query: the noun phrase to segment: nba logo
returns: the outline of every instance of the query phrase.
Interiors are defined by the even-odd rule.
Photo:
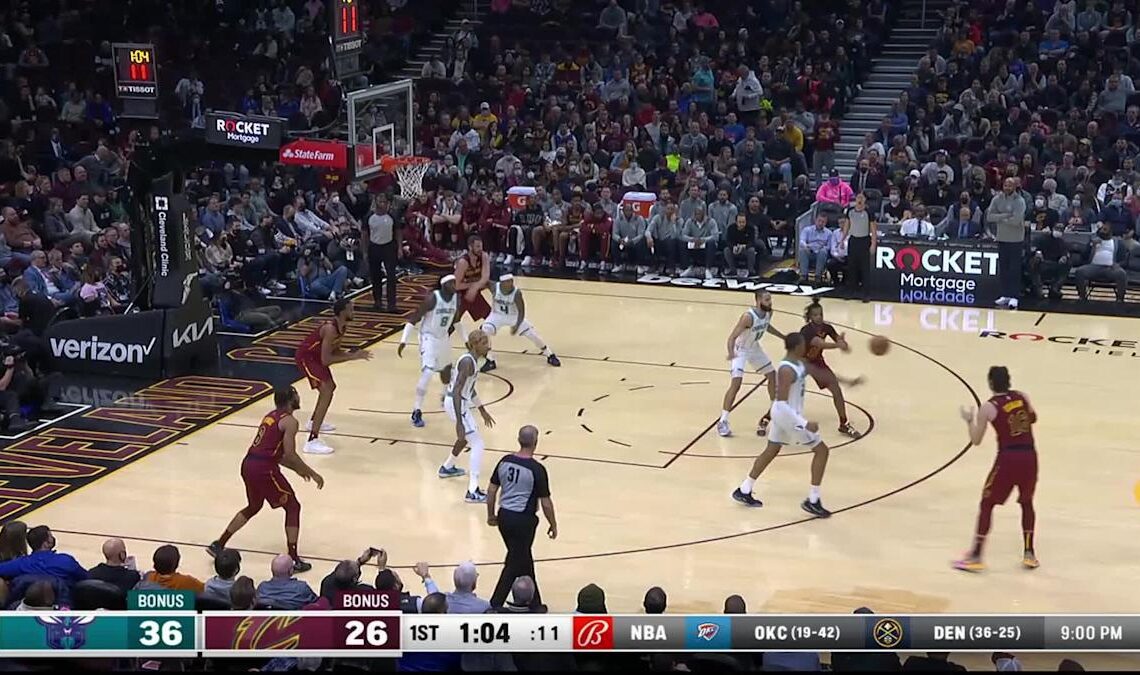
[[[613,618],[609,616],[573,616],[573,649],[578,650],[612,650],[614,646],[614,633]]]
[[[727,650],[731,648],[731,629],[728,617],[686,617],[685,642],[685,649],[702,650]]]

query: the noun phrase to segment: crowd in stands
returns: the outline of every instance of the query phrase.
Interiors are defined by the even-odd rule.
[[[649,616],[668,613],[668,594],[660,586],[647,589],[641,607],[618,608],[607,605],[604,589],[591,583],[579,590],[575,607],[550,608],[535,601],[535,580],[525,576],[516,579],[503,606],[493,607],[479,585],[480,572],[474,562],[460,562],[452,572],[452,591],[440,586],[427,563],[414,564],[412,571],[423,591],[417,595],[388,564],[388,552],[370,547],[358,557],[337,562],[316,586],[294,575],[292,557],[283,554],[272,558],[266,579],[246,567],[238,550],[222,549],[214,556],[214,576],[203,580],[180,571],[181,551],[172,544],[159,545],[153,552],[150,569],[145,572],[120,538],[107,539],[102,546],[103,561],[87,568],[72,555],[57,550],[58,543],[49,526],[28,527],[23,521],[11,520],[0,529],[0,608],[18,611],[125,609],[129,591],[167,589],[194,593],[198,611],[239,610],[243,611],[270,610],[308,611],[336,609],[339,593],[374,589],[397,593],[403,613],[511,614],[643,612]],[[240,660],[241,667],[251,670],[363,670],[439,672],[453,671],[618,670],[633,672],[789,670],[822,671],[821,654],[794,652],[768,652],[760,654],[682,654],[630,655],[439,653],[406,654],[398,660],[265,659]],[[831,671],[966,670],[941,653],[906,657],[905,662],[892,652],[831,654]],[[723,614],[747,614],[749,609],[742,595],[729,595],[723,602]],[[993,661],[998,671],[1023,669],[1013,654],[995,653]],[[1059,670],[1084,670],[1077,662],[1064,658]],[[375,565],[376,572],[365,577],[365,566]],[[856,614],[871,614],[871,608],[855,609]],[[162,668],[193,665],[189,661]]]
[[[459,30],[441,56],[425,65],[417,87],[420,152],[438,161],[424,181],[428,194],[408,207],[432,245],[444,250],[464,249],[467,236],[479,232],[498,263],[533,268],[572,268],[614,273],[654,269],[671,274],[752,276],[775,250],[792,257],[795,249],[794,219],[814,202],[819,186],[830,185],[839,130],[836,120],[856,92],[889,21],[885,3],[774,2],[765,7],[714,0],[702,3],[612,2],[597,3],[497,2],[478,31]],[[538,191],[523,210],[505,208],[504,192],[515,186],[531,186]],[[658,200],[648,215],[621,206],[625,193],[651,192]]]

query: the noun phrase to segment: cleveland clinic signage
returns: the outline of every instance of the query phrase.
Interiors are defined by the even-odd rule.
[[[230,112],[211,112],[206,114],[205,134],[207,142],[211,144],[276,151],[281,147],[285,121],[280,118],[248,116]]]
[[[890,240],[881,240],[872,255],[869,283],[870,290],[876,299],[912,303],[972,306],[992,306],[1000,295],[997,246],[994,242],[976,241],[967,242]]]

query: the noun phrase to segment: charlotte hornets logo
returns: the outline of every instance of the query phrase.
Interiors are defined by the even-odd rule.
[[[45,638],[48,648],[55,650],[74,650],[83,648],[87,641],[86,627],[96,619],[92,616],[47,616],[35,618],[37,622],[45,627],[46,633]]]

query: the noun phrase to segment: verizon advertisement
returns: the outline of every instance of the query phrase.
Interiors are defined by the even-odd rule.
[[[153,310],[131,314],[99,316],[78,320],[58,322],[50,326],[45,336],[54,370],[61,372],[77,372],[134,377],[157,378],[162,376],[163,364],[164,310]]]
[[[276,151],[280,148],[284,132],[285,120],[279,118],[247,116],[230,112],[211,112],[206,114],[206,124],[205,133],[206,141],[211,144]]]
[[[1000,295],[1000,283],[998,269],[998,251],[996,243],[979,241],[966,244],[953,242],[918,242],[906,240],[885,239],[880,241],[872,256],[869,285],[876,299],[910,303],[970,306],[992,306]]]
[[[281,148],[279,152],[279,161],[283,164],[318,167],[339,170],[347,169],[348,148],[345,143],[337,141],[301,139],[290,143]]]

